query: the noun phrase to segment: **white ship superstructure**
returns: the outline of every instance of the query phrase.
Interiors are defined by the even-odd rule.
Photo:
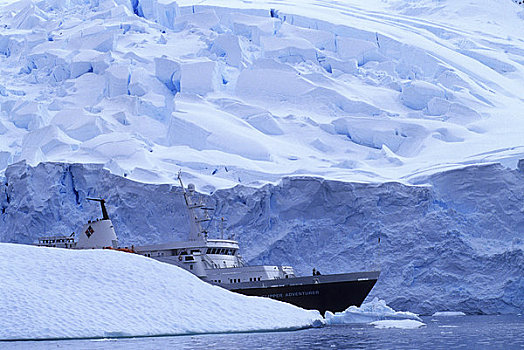
[[[89,221],[84,225],[78,234],[73,233],[69,236],[58,235],[56,236],[45,236],[39,238],[38,246],[42,246],[62,248],[83,249],[87,249],[118,248],[118,241],[112,221],[110,219],[105,206],[105,200],[97,198],[87,198],[87,200],[99,202],[102,210],[102,218],[97,220]]]
[[[209,221],[208,211],[213,209],[205,207],[196,194],[194,185],[190,184],[185,188],[179,175],[180,184],[182,188],[185,202],[189,216],[190,230],[187,241],[166,243],[137,247],[133,247],[137,253],[163,262],[179,266],[191,272],[206,281],[217,284],[231,284],[296,277],[292,267],[287,266],[246,266],[239,252],[239,246],[237,240],[225,239],[212,239],[208,237],[208,232],[202,228],[202,223]]]
[[[189,184],[186,191],[179,174],[179,179],[189,216],[190,230],[187,240],[129,248],[118,248],[118,243],[114,228],[106,210],[104,199],[87,199],[100,202],[103,218],[86,223],[80,232],[75,235],[76,241],[72,236],[53,236],[40,238],[39,245],[63,248],[90,249],[114,249],[138,254],[183,268],[208,282],[242,294],[267,297],[291,303],[307,309],[315,309],[323,313],[328,310],[334,312],[342,311],[351,305],[360,306],[375,284],[381,272],[376,271],[321,275],[313,269],[313,275],[296,277],[292,267],[275,265],[247,266],[240,255],[238,242],[233,239],[217,239],[208,237],[208,232],[202,228],[202,223],[210,220],[208,213],[211,208],[206,208],[198,198],[194,185]]]
[[[76,247],[76,242],[74,236],[73,237],[74,233],[70,236],[57,235],[55,236],[45,236],[39,237],[39,241],[37,245],[40,246],[54,247],[61,248],[72,248]]]

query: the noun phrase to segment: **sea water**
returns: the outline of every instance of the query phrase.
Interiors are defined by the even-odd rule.
[[[95,339],[39,341],[0,342],[0,349],[108,349],[280,349],[447,349],[524,349],[524,315],[501,315],[499,316],[487,316],[421,317],[426,326],[415,329],[379,329],[367,324],[358,324],[340,325],[285,332],[192,335],[138,338]]]

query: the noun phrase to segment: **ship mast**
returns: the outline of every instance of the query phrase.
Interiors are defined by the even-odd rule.
[[[189,239],[190,241],[201,240],[207,240],[207,231],[202,229],[201,222],[211,221],[207,213],[208,210],[212,210],[212,208],[206,208],[202,203],[198,203],[193,200],[195,196],[195,186],[192,184],[188,184],[187,191],[184,186],[181,178],[181,174],[179,171],[178,177],[183,193],[185,201],[186,206],[188,210],[189,219],[190,223],[190,230]],[[198,216],[198,209],[205,211],[203,217]]]

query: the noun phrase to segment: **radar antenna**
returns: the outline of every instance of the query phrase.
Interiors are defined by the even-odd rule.
[[[195,187],[193,184],[189,184],[186,189],[182,181],[181,174],[180,170],[178,174],[178,179],[180,183],[183,193],[187,209],[188,209],[190,225],[190,231],[189,240],[206,240],[208,235],[207,231],[202,228],[201,223],[211,220],[208,214],[208,210],[213,210],[213,208],[205,207],[202,203],[198,203],[192,200],[195,196]],[[205,213],[200,217],[197,212],[197,208],[201,210]]]

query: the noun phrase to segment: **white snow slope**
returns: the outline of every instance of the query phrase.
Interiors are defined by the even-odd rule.
[[[273,299],[243,296],[206,283],[183,269],[137,255],[107,250],[90,250],[78,251],[0,243],[0,296],[0,340],[24,339],[81,338],[167,335],[206,333],[298,329],[322,324],[323,320],[318,311],[308,311]]]
[[[274,1],[61,0],[45,1],[0,1],[0,170],[22,159],[33,165],[45,161],[102,163],[114,173],[145,182],[171,182],[180,168],[198,177],[196,184],[208,191],[238,183],[259,184],[291,174],[312,174],[345,181],[410,181],[414,175],[477,162],[511,160],[524,154],[523,139],[524,41],[523,8],[509,0],[414,1],[396,0],[348,2],[300,0]]]

